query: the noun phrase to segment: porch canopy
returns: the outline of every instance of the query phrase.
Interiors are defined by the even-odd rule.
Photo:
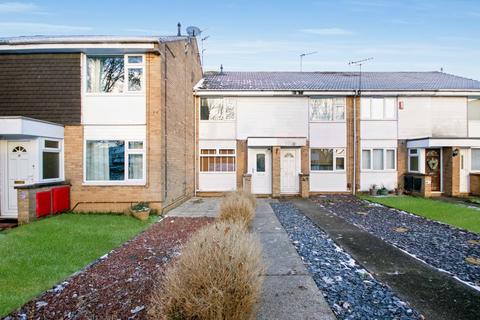
[[[64,138],[64,129],[63,125],[58,124],[26,117],[19,116],[17,117],[0,117],[0,138],[10,138],[42,137],[62,139]]]
[[[436,138],[432,137],[423,138],[413,139],[407,140],[407,148],[425,148],[448,147],[480,147],[480,138],[473,138],[467,137],[463,138],[457,137],[440,137]]]
[[[289,147],[299,147],[306,146],[307,139],[304,137],[249,137],[247,141],[248,147],[268,147],[272,146]]]

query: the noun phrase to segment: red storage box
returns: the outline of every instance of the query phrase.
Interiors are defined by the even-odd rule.
[[[36,216],[39,217],[45,216],[52,213],[52,192],[50,191],[44,191],[42,192],[37,192],[36,195]]]
[[[70,210],[70,187],[68,186],[65,186],[61,187],[57,187],[52,189],[53,214],[64,212]]]

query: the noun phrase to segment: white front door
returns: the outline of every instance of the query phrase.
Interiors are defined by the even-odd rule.
[[[249,148],[248,153],[248,161],[249,171],[252,175],[251,185],[252,193],[255,194],[272,194],[272,186],[271,163],[271,153],[270,149],[263,148],[259,149]]]
[[[470,162],[469,160],[470,158],[468,149],[462,148],[459,155],[460,157],[460,183],[459,190],[461,193],[465,193],[469,192],[469,182],[470,166]]]
[[[29,142],[21,141],[9,141],[7,144],[7,186],[5,211],[1,216],[14,217],[18,217],[17,196],[17,191],[15,187],[30,183],[33,181],[33,170],[30,157],[31,153],[30,146],[31,146]]]
[[[299,174],[300,172],[299,163],[297,163],[297,149],[281,149],[281,161],[280,165],[281,177],[281,193],[299,193]]]

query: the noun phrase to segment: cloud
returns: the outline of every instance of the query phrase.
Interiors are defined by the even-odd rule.
[[[53,34],[63,33],[83,31],[88,31],[92,30],[92,28],[84,26],[65,25],[55,24],[42,23],[26,22],[0,22],[0,33],[6,35],[19,34],[26,35],[48,33],[55,33]]]
[[[351,31],[339,28],[308,28],[306,29],[302,29],[301,32],[309,34],[319,35],[330,36],[341,36],[352,35],[353,33]]]
[[[0,13],[36,13],[40,11],[39,7],[36,5],[32,3],[14,2],[3,2],[5,3],[0,3]]]

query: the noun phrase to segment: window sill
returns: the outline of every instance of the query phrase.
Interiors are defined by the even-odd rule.
[[[380,170],[367,170],[363,169],[362,168],[361,173],[396,173],[397,171],[396,169]]]
[[[82,184],[82,186],[145,186],[146,184],[146,182],[145,181],[137,182],[127,182],[123,181],[119,182],[105,181],[98,181],[92,182],[94,181],[88,182],[84,181]]]
[[[309,120],[310,123],[346,123],[346,121],[344,120],[330,120],[332,121],[328,120]]]
[[[199,120],[200,123],[235,123],[236,120]]]
[[[203,174],[236,174],[236,171],[223,172],[219,171],[221,172],[205,172],[201,171],[198,173]]]
[[[313,174],[345,174],[346,172],[346,170],[310,170],[310,173]]]
[[[135,92],[117,93],[85,93],[85,96],[88,97],[116,97],[135,96],[144,96],[145,94],[144,90],[139,92]]]

